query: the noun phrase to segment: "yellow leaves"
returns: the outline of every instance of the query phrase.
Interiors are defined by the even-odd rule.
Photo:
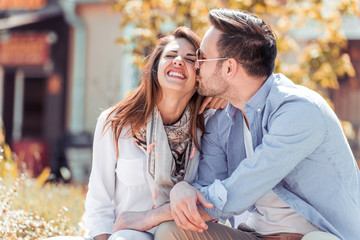
[[[244,8],[251,8],[249,7],[253,4],[253,0],[240,0],[236,2],[243,4],[241,5],[244,5]]]
[[[294,53],[298,51],[299,47],[298,43],[296,42],[294,38],[288,35],[285,35],[277,40],[278,47],[278,51],[281,52],[288,54]]]
[[[358,14],[357,0],[339,0],[329,5],[329,1],[313,0],[265,0],[261,1],[247,0],[204,0],[200,1],[180,0],[145,0],[141,1],[135,0],[126,1],[118,0],[119,12],[123,14],[122,26],[133,25],[135,30],[133,36],[126,41],[120,38],[117,42],[126,43],[131,43],[133,47],[131,51],[134,55],[134,64],[141,69],[144,64],[145,56],[154,45],[158,34],[169,32],[169,26],[187,25],[202,37],[209,25],[208,20],[208,11],[214,8],[223,8],[242,9],[253,13],[259,16],[269,23],[277,36],[278,50],[278,59],[276,63],[276,69],[285,73],[295,82],[314,88],[319,87],[329,87],[334,88],[338,87],[337,77],[347,74],[352,77],[355,73],[348,55],[343,53],[346,48],[346,40],[341,30],[343,15],[354,15]],[[318,39],[312,39],[308,46],[299,47],[300,43],[291,35],[302,25],[307,28],[318,29]]]
[[[342,0],[341,3],[342,5],[347,6],[348,6],[348,10],[351,11],[351,14],[356,15],[360,14],[359,13],[359,4],[358,0],[350,0],[350,5],[347,5],[348,1],[349,0]]]
[[[45,167],[44,169],[38,177],[36,178],[36,182],[38,187],[42,187],[44,185],[48,178],[51,172],[51,171],[50,167]]]
[[[312,59],[316,59],[316,58],[320,57],[320,49],[318,48],[314,48],[309,51],[311,52],[309,52]]]
[[[122,38],[117,38],[115,42],[118,44],[126,45],[127,44],[130,42],[128,39]]]
[[[17,165],[13,158],[12,152],[8,144],[6,144],[5,139],[5,133],[3,123],[1,118],[0,121],[0,178],[9,178],[16,179],[18,175],[18,170]]]
[[[135,35],[139,37],[145,38],[149,38],[153,35],[150,29],[144,28],[136,28],[134,32]]]
[[[321,41],[315,41],[305,47],[299,59],[306,70],[306,72],[310,77],[313,82],[318,83],[320,87],[325,88],[339,88],[338,77],[342,77],[346,74],[349,76],[354,76],[355,72],[351,63],[349,55],[343,52],[342,46],[336,43],[331,43],[323,40]]]
[[[3,178],[10,178],[15,179],[17,177],[18,173],[18,169],[16,163],[12,162],[6,162],[2,160],[0,160],[0,177]]]
[[[282,4],[280,0],[266,0],[264,1],[266,6],[271,7],[277,7]]]
[[[281,32],[285,32],[289,30],[292,26],[291,22],[288,17],[289,16],[284,15],[282,16],[281,16],[277,19],[276,24],[277,30]]]
[[[266,8],[265,7],[263,4],[258,3],[254,5],[252,9],[252,10],[258,14],[258,16],[260,16],[264,13],[265,13]]]
[[[170,9],[173,5],[173,0],[164,0],[162,1],[164,6],[166,9]]]
[[[306,8],[301,8],[301,18],[306,19],[312,19],[311,26],[316,26],[320,31],[317,39],[314,39],[306,45],[299,55],[299,62],[311,81],[317,84],[314,86],[325,88],[338,88],[338,78],[347,74],[350,76],[354,76],[354,70],[352,66],[351,61],[348,55],[343,53],[348,45],[344,35],[341,30],[342,22],[342,14],[344,14],[346,7],[342,6],[342,10],[338,8],[336,4],[324,6],[321,1],[316,2],[304,1],[300,4]],[[350,2],[347,2],[347,7],[350,7]],[[305,79],[301,76],[298,76],[299,79]],[[344,4],[343,0],[340,4]]]
[[[142,54],[136,54],[134,60],[134,65],[141,69],[145,66],[145,62],[144,59],[145,59]]]
[[[340,121],[342,128],[347,139],[355,139],[356,134],[352,124],[350,123],[352,122],[346,121]]]
[[[321,64],[319,68],[316,70],[312,76],[315,81],[319,81],[322,87],[327,88],[338,88],[338,84],[336,74],[332,71],[332,67],[329,63],[325,62],[326,63]]]
[[[4,144],[4,153],[3,151],[5,160],[6,161],[11,163],[14,162],[12,155],[12,152],[8,144]]]
[[[338,5],[337,3],[336,9],[338,10],[339,14],[343,15],[346,13],[350,15],[355,15],[355,16],[359,14],[359,1],[357,0],[338,0]]]
[[[356,73],[354,68],[351,62],[350,56],[347,54],[342,54],[341,59],[341,60],[343,63],[343,68],[342,68],[344,72],[343,73],[341,76],[343,76],[345,73],[351,77],[354,77]]]
[[[185,5],[191,2],[188,0],[179,0],[180,3]]]
[[[291,79],[292,79],[292,75],[296,74],[302,76],[304,76],[305,75],[303,71],[299,66],[298,64],[284,62],[280,66],[278,63],[278,72],[280,72],[284,74]],[[294,82],[298,84],[301,82]],[[303,82],[305,82],[304,80]]]
[[[129,0],[127,4],[126,4],[124,9],[126,14],[137,13],[138,13],[142,10],[143,6],[141,1],[135,0],[131,0],[130,2]]]
[[[296,24],[298,25],[302,25],[312,20],[318,21],[320,20],[321,22],[321,13],[323,9],[323,5],[321,1],[319,2],[315,2],[309,0],[305,1],[298,1],[288,2],[286,5],[286,11],[290,14],[284,14],[294,16],[298,19],[297,20]]]
[[[319,10],[313,9],[308,9],[307,12],[307,16],[309,20],[321,20],[321,12],[317,11]]]

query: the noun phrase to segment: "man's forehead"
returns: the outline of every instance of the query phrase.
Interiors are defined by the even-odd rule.
[[[207,49],[217,50],[216,48],[216,44],[221,34],[221,31],[212,26],[207,30],[207,31],[204,36],[201,43],[201,48],[202,50]]]

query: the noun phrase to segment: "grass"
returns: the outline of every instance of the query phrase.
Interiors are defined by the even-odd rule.
[[[81,219],[84,211],[84,207],[85,191],[84,187],[71,185],[57,184],[46,184],[41,186],[33,179],[23,177],[16,180],[10,178],[4,179],[0,179],[0,199],[1,203],[0,208],[0,239],[30,239],[41,239],[53,236],[84,236],[85,232]]]
[[[19,177],[21,173],[27,173],[26,168],[19,163],[23,162],[17,156],[13,154],[9,146],[5,141],[5,135],[3,123],[0,117],[0,239],[13,240],[30,240],[41,239],[54,236],[84,236],[85,232],[81,219],[84,211],[84,202],[86,189],[81,186],[45,183],[50,173],[50,168],[45,169],[36,179],[27,177],[23,174]]]

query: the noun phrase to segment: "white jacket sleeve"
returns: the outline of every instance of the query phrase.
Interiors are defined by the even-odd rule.
[[[112,226],[115,220],[115,209],[113,202],[115,191],[115,178],[116,156],[116,152],[114,146],[113,134],[111,129],[109,129],[103,133],[103,129],[106,118],[109,112],[104,111],[100,116],[97,123],[94,136],[92,169],[89,181],[88,191],[85,202],[85,212],[83,219],[87,230],[90,236],[93,237],[102,234],[112,234]]]

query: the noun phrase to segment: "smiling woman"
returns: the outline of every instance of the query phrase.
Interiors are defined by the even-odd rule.
[[[171,187],[180,180],[190,180],[194,178],[197,172],[198,152],[199,147],[198,138],[204,130],[204,117],[198,113],[203,98],[196,91],[195,71],[194,64],[196,59],[195,51],[199,46],[200,38],[188,28],[182,27],[176,29],[169,35],[161,38],[151,54],[142,74],[142,84],[126,99],[102,113],[98,121],[94,141],[94,151],[93,168],[90,179],[89,190],[86,201],[86,212],[84,216],[84,220],[90,234],[94,239],[122,237],[126,239],[142,238],[147,239],[152,239],[153,227],[164,221],[172,219],[167,202]]]
[[[178,182],[183,180],[192,181],[197,173],[199,151],[199,140],[204,130],[204,114],[198,114],[204,98],[196,92],[197,88],[195,66],[196,57],[195,52],[200,46],[200,38],[187,27],[179,27],[170,34],[160,39],[150,56],[142,74],[142,81],[140,85],[129,97],[105,111],[100,116],[95,131],[93,153],[93,164],[85,206],[84,222],[91,237],[96,240],[101,239],[153,239],[153,232],[158,224],[172,219],[168,202],[171,188]]]
[[[196,59],[195,52],[195,48],[193,44],[184,38],[176,38],[167,44],[160,58],[157,76],[161,88],[162,96],[162,100],[158,104],[158,108],[161,108],[166,112],[162,114],[163,121],[168,123],[168,121],[172,122],[178,118],[181,115],[190,99],[196,91],[196,80],[195,82],[196,75],[194,66]],[[163,106],[165,104],[168,106]],[[179,103],[180,105],[176,107]]]

